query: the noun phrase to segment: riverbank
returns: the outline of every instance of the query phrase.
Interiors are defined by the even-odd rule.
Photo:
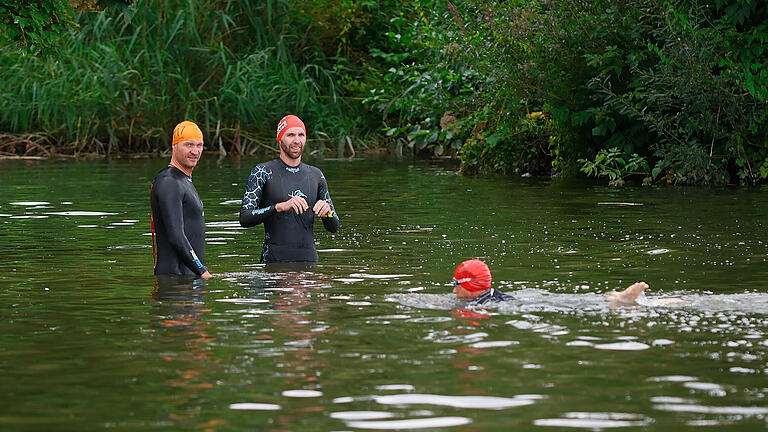
[[[140,0],[79,13],[48,56],[9,45],[0,45],[0,131],[19,137],[39,130],[47,136],[18,141],[1,150],[11,155],[40,156],[53,152],[112,154],[152,152],[167,146],[167,131],[183,118],[196,121],[211,144],[229,154],[249,155],[271,141],[275,122],[288,112],[304,118],[311,142],[322,142],[321,152],[345,156],[383,145],[397,154],[457,155],[465,173],[593,176],[616,186],[633,177],[652,183],[693,184],[758,184],[768,180],[768,76],[763,70],[768,30],[768,3],[736,0],[669,4],[646,0],[614,1],[599,4],[525,1],[478,3],[474,1],[419,0],[346,3],[325,0],[266,2],[222,2],[203,0]]]

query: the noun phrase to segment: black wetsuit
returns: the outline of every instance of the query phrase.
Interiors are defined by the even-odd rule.
[[[157,254],[155,269],[155,275],[200,275],[208,270],[204,265],[205,239],[204,213],[203,204],[193,184],[192,179],[177,168],[169,166],[160,171],[154,179],[151,191],[151,203],[153,219],[153,228],[156,236]]]
[[[327,201],[332,211],[332,217],[322,217],[324,228],[331,233],[338,231],[340,222],[329,193],[326,179],[318,168],[302,163],[296,167],[289,167],[279,157],[255,166],[248,179],[240,213],[240,224],[244,227],[250,227],[264,222],[265,236],[261,259],[261,263],[280,262],[318,262],[318,255],[315,247],[313,228],[315,215],[312,209],[317,201],[322,199]],[[275,205],[288,200],[295,196],[302,196],[310,208],[301,214],[296,214],[295,211],[277,212]]]
[[[477,297],[468,302],[466,306],[480,305],[488,303],[508,301],[516,299],[512,296],[504,293],[493,288],[490,288]]]

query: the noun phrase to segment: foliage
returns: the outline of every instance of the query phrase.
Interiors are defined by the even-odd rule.
[[[756,183],[768,180],[768,68],[765,60],[768,35],[768,3],[752,0],[418,0],[269,0],[262,2],[240,0],[72,0],[81,12],[74,19],[79,28],[54,27],[37,43],[8,32],[8,13],[1,18],[5,37],[40,51],[61,32],[59,57],[32,57],[12,47],[0,47],[0,130],[17,134],[41,132],[80,151],[151,150],[165,146],[167,132],[181,117],[198,120],[213,146],[241,153],[270,145],[275,120],[288,111],[301,114],[321,148],[345,152],[380,137],[396,152],[459,157],[465,173],[589,174],[619,184],[640,172],[655,182],[682,184]],[[57,25],[52,10],[36,17],[43,27]],[[66,7],[64,0],[44,0],[40,4]],[[0,0],[1,10],[11,2]]]
[[[212,147],[243,153],[254,151],[260,146],[273,147],[273,131],[277,120],[288,112],[299,113],[310,126],[309,133],[321,142],[349,136],[363,120],[360,116],[347,114],[359,112],[339,84],[343,62],[318,52],[311,34],[306,34],[307,16],[293,14],[295,6],[288,1],[259,2],[212,0],[140,0],[126,7],[81,13],[76,17],[80,28],[69,31],[58,58],[21,56],[12,50],[0,49],[0,101],[6,108],[0,112],[0,128],[10,132],[45,131],[76,151],[150,151],[167,148],[167,135],[175,123],[186,118],[198,121]]]
[[[441,149],[436,119],[448,110],[464,128],[456,135],[462,144],[461,158],[466,172],[510,171],[511,160],[551,160],[553,170],[568,172],[614,147],[626,155],[636,154],[654,166],[654,179],[676,183],[761,182],[768,173],[768,92],[768,70],[765,66],[764,42],[768,34],[768,5],[750,0],[703,0],[699,1],[617,0],[546,2],[530,0],[435,0],[423,2],[381,57],[392,60],[391,70],[369,102],[381,112],[393,139],[401,137],[418,148]],[[526,114],[540,111],[545,113],[551,124],[533,138],[550,142],[549,146],[537,146],[537,156],[531,157],[531,146],[517,145]],[[452,94],[449,76],[461,76],[467,92]],[[427,138],[426,146],[410,139],[414,130]]]
[[[72,7],[67,0],[41,0],[33,2],[9,0],[0,0],[0,43],[5,44],[9,42],[22,49],[25,53],[36,54],[47,52],[53,48],[60,37],[72,24]]]
[[[593,161],[582,159],[578,161],[583,164],[581,171],[589,176],[596,177],[607,177],[609,181],[609,186],[622,186],[628,176],[642,174],[648,179],[649,170],[649,166],[644,157],[642,157],[635,153],[628,156],[621,150],[615,147],[607,150],[600,150]]]

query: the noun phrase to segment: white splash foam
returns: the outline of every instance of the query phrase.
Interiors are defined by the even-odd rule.
[[[396,395],[375,396],[373,397],[376,402],[386,405],[411,405],[409,404],[447,406],[458,408],[469,408],[493,410],[497,410],[515,407],[525,406],[534,404],[536,399],[540,399],[544,396],[536,395],[516,396],[511,398],[488,396],[448,396],[432,394],[400,394]]]
[[[618,343],[598,344],[594,345],[595,349],[605,350],[622,351],[635,351],[648,349],[651,347],[647,344],[636,342],[616,342]]]
[[[260,411],[269,410],[277,410],[281,409],[281,406],[276,404],[256,403],[234,403],[229,406],[230,409],[235,410],[262,410]]]
[[[37,201],[22,201],[20,202],[10,202],[9,205],[22,206],[32,206],[47,205],[51,204],[49,202]]]
[[[286,390],[282,392],[282,395],[286,397],[301,398],[310,398],[319,397],[323,395],[321,391],[311,390],[298,389],[296,390]]]
[[[434,417],[432,418],[413,419],[384,421],[350,421],[346,423],[350,428],[386,430],[419,429],[432,428],[448,427],[464,425],[470,423],[470,419],[463,417]]]
[[[341,412],[334,412],[330,414],[331,418],[343,420],[374,420],[394,417],[393,413],[377,411],[343,411]]]

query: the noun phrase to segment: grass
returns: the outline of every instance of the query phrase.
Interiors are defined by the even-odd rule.
[[[294,113],[303,118],[308,126],[308,135],[335,149],[338,141],[362,130],[359,102],[340,91],[340,77],[335,71],[338,60],[311,50],[301,27],[293,19],[286,1],[139,0],[122,10],[83,13],[76,18],[80,27],[68,33],[57,56],[45,57],[25,56],[10,47],[0,47],[0,130],[15,137],[31,133],[46,135],[59,152],[92,152],[110,154],[125,152],[151,152],[168,148],[170,131],[176,123],[189,118],[200,125],[210,146],[241,154],[252,153],[261,148],[274,148],[274,127],[283,114]]]

